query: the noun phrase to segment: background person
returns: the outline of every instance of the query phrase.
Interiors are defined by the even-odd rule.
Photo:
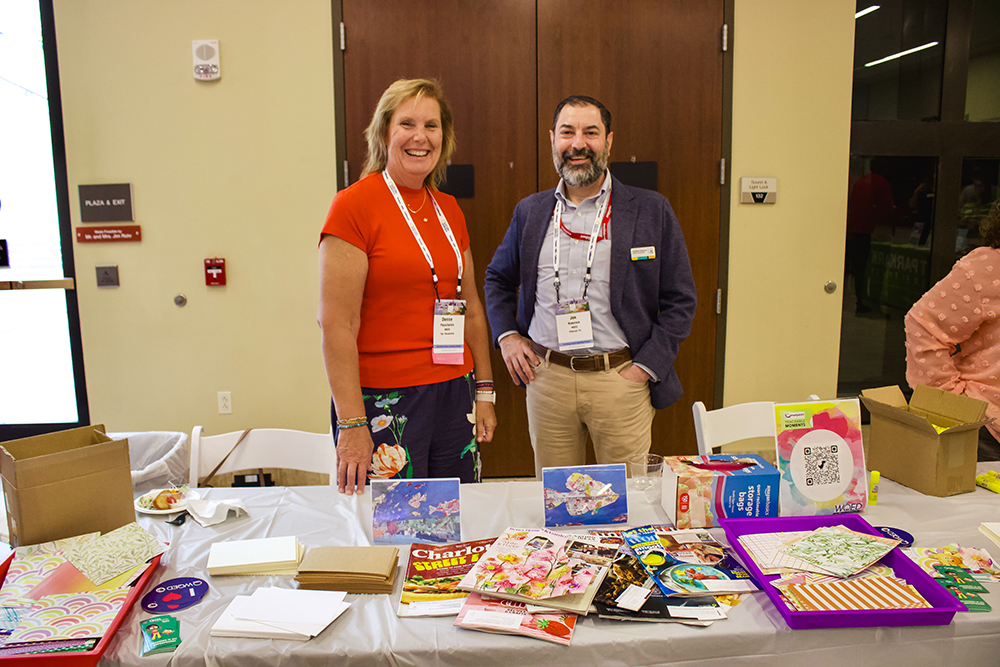
[[[573,95],[556,106],[550,138],[554,165],[561,178],[557,188],[529,196],[518,203],[509,228],[486,273],[487,310],[492,331],[513,381],[526,385],[528,422],[538,478],[544,466],[584,465],[587,433],[593,440],[598,463],[620,463],[650,450],[653,411],[674,403],[683,391],[672,365],[681,342],[688,336],[696,305],[696,291],[682,232],[667,198],[653,191],[626,186],[609,174],[608,165],[613,138],[610,112],[597,99]],[[575,331],[567,331],[567,318],[574,318]]]
[[[905,317],[907,366],[906,378],[911,387],[922,384],[985,401],[988,405],[987,417],[1000,418],[1000,295],[1000,201],[993,203],[989,213],[980,223],[980,234],[985,246],[976,248],[957,262],[949,274],[929,290],[911,309]],[[1000,435],[1000,422],[995,421],[982,427],[996,439]]]
[[[333,421],[337,428],[338,485],[341,492],[362,494],[369,469],[372,477],[459,477],[462,482],[480,481],[481,471],[478,443],[491,441],[496,423],[485,314],[476,289],[474,268],[464,216],[453,197],[437,191],[456,143],[452,115],[438,82],[419,79],[395,81],[382,95],[366,133],[369,153],[361,180],[336,194],[320,237],[321,298],[318,319],[322,329],[325,364],[333,398]],[[465,299],[464,336],[456,327],[454,300]],[[449,346],[435,343],[436,331]],[[440,326],[449,317],[451,328]]]

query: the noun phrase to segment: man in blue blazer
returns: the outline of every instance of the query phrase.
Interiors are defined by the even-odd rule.
[[[682,232],[667,198],[653,191],[627,186],[611,176],[608,165],[613,137],[610,112],[597,99],[572,95],[557,106],[550,135],[554,164],[562,179],[557,188],[529,196],[518,203],[506,235],[485,273],[486,306],[491,329],[513,381],[527,387],[526,405],[537,476],[546,466],[583,465],[588,431],[599,463],[619,463],[650,451],[653,412],[678,400],[683,390],[672,365],[680,344],[689,334],[696,304],[696,291]]]

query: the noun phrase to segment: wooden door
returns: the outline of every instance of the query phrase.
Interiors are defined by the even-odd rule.
[[[722,144],[723,55],[721,49],[723,0],[621,0],[614,2],[567,0],[538,0],[538,153],[540,190],[554,187],[559,181],[552,163],[548,132],[552,126],[552,114],[559,101],[572,94],[588,95],[602,101],[612,114],[612,161],[657,162],[658,191],[669,198],[684,232],[698,293],[698,306],[690,337],[681,345],[675,364],[685,393],[675,405],[657,412],[653,428],[653,452],[669,455],[697,452],[691,407],[698,399],[711,407],[714,395],[716,314],[715,308],[719,269],[720,187],[719,178]]]
[[[458,145],[451,164],[473,166],[475,197],[457,199],[466,217],[481,300],[485,269],[503,238],[517,201],[537,190],[536,133],[535,0],[436,0],[418,3],[411,0],[343,0],[343,14],[345,27],[344,78],[348,165],[352,183],[361,174],[366,148],[363,134],[381,94],[397,78],[438,78],[453,110]],[[483,447],[484,476],[495,477],[533,475],[534,466],[528,433],[523,391],[511,385],[500,352],[493,350],[492,363],[496,380],[498,429],[494,442]]]
[[[555,104],[570,94],[587,94],[602,100],[612,112],[615,139],[611,160],[657,161],[659,191],[669,197],[683,227],[698,287],[699,305],[691,337],[681,347],[676,366],[686,393],[678,404],[656,415],[653,450],[666,455],[696,451],[690,405],[697,399],[712,405],[715,355],[715,295],[718,279],[719,217],[718,163],[721,157],[722,101],[722,0],[687,2],[680,0],[440,0],[420,2],[401,0],[342,0],[345,29],[344,76],[347,154],[352,182],[361,172],[365,151],[363,131],[383,90],[396,78],[438,77],[453,108],[459,144],[451,163],[474,165],[475,197],[458,199],[467,219],[481,297],[484,271],[506,231],[515,204],[527,194],[556,185],[548,135]],[[493,443],[483,448],[484,477],[532,476],[534,470],[522,390],[513,388],[498,352],[492,358],[498,396],[498,431]]]

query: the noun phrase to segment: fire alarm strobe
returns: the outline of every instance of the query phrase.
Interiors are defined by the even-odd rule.
[[[226,285],[225,259],[221,258],[204,259],[205,269],[205,277],[206,285],[211,286]]]

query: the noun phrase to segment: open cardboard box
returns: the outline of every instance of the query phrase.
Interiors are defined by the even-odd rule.
[[[8,528],[12,546],[37,544],[97,531],[107,533],[135,520],[128,443],[127,439],[113,440],[107,436],[103,425],[94,425],[5,442],[0,447],[0,472],[7,509]]]
[[[973,491],[975,483],[979,428],[993,419],[985,419],[986,402],[923,385],[917,385],[908,405],[898,385],[864,390],[860,398],[871,413],[871,426],[867,458],[867,467],[892,480],[925,494],[940,497]]]

